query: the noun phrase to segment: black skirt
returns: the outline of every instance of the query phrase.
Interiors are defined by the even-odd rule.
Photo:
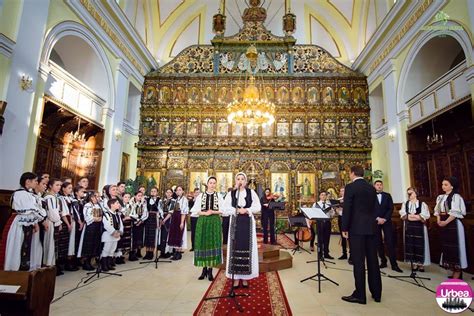
[[[94,222],[85,227],[82,249],[81,253],[81,257],[96,257],[100,255],[102,249],[101,245],[102,245],[101,241],[102,231],[102,222]]]
[[[58,259],[63,259],[67,258],[68,254],[69,247],[70,233],[67,226],[65,222],[63,220],[62,224],[62,228],[59,232],[58,243]],[[68,216],[70,222],[71,218],[72,217]]]
[[[145,239],[144,241],[145,247],[154,248],[156,247],[157,231],[157,213],[155,212],[150,212],[148,217],[144,224],[145,226]]]
[[[124,252],[129,252],[131,248],[131,240],[132,226],[132,222],[129,218],[128,220],[123,220],[123,225],[124,229],[123,234],[120,239],[118,243],[117,249],[121,249]]]
[[[79,246],[82,233],[82,230],[78,230],[80,229],[80,226],[78,222],[76,222],[75,229],[75,253],[77,256],[78,252]],[[87,227],[83,226],[83,230]]]
[[[460,255],[459,243],[458,236],[457,219],[455,219],[446,226],[440,228],[441,248],[441,253],[442,259],[440,265],[447,269],[455,269],[459,270],[461,268]],[[440,217],[443,222],[450,216],[446,214],[441,214]]]
[[[425,247],[424,224],[420,221],[405,221],[405,262],[412,262],[418,264],[424,264],[425,256]]]
[[[143,223],[138,226],[134,223],[132,227],[132,249],[136,250],[139,248],[143,247],[144,243],[143,241],[144,231],[144,223]]]
[[[240,275],[248,275],[252,274],[252,264],[251,260],[252,256],[251,254],[252,248],[252,224],[251,219],[248,215],[245,214],[241,215],[237,215],[237,217],[231,220],[236,220],[236,226],[232,225],[230,236],[234,236],[235,240],[235,250],[232,249],[233,245],[230,239],[228,243],[228,248],[230,252],[229,274],[233,272]]]

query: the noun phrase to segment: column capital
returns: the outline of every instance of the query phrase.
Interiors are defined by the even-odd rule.
[[[397,71],[396,65],[395,64],[394,59],[389,59],[383,64],[379,70],[379,74],[385,79],[386,78],[393,72]]]
[[[44,63],[40,63],[40,65],[38,71],[39,74],[42,80],[46,82],[48,78],[51,73],[51,69],[49,65]]]
[[[470,85],[474,84],[474,64],[472,65],[470,65],[469,68],[466,69],[464,73],[467,81]]]
[[[132,72],[132,69],[124,59],[118,59],[117,66],[116,70],[119,72],[128,79],[130,76]]]
[[[408,122],[409,118],[409,111],[406,109],[401,111],[397,114],[398,118],[398,121],[401,122],[405,121],[406,119]]]

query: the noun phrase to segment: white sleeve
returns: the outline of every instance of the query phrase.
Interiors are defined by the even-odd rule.
[[[406,210],[406,203],[408,202],[403,202],[401,206],[401,209],[399,211],[400,217],[403,217],[407,215]]]
[[[181,210],[181,214],[188,214],[189,212],[188,202],[187,198],[183,197],[182,200],[183,200]]]
[[[439,214],[441,211],[441,204],[440,204],[443,199],[443,195],[439,195],[436,200],[436,205],[434,209],[434,216],[439,216]]]
[[[451,209],[448,213],[448,214],[457,218],[461,218],[462,219],[466,214],[466,209],[464,201],[462,197],[458,194],[454,194],[452,200],[451,205]]]
[[[252,199],[252,203],[250,207],[248,208],[250,213],[253,214],[259,213],[261,210],[261,205],[260,200],[258,197],[258,196],[254,190],[250,190]]]
[[[231,193],[230,191],[226,196],[221,208],[221,210],[223,213],[223,215],[233,215],[236,213],[236,209],[232,206],[232,202]]]
[[[121,235],[123,235],[124,231],[124,227],[123,222],[121,217],[119,215],[119,225],[120,223],[119,230]]]
[[[109,216],[112,216],[108,213],[104,213],[103,219],[102,219],[104,230],[111,235],[115,232],[115,229],[111,223],[110,224]]]
[[[60,215],[61,217],[69,215],[71,215],[70,212],[69,208],[65,199],[64,198],[60,196],[59,198],[60,206]]]
[[[47,208],[48,218],[51,222],[56,223],[60,223],[61,219],[59,213],[60,211],[58,198],[50,194],[47,198]]]
[[[201,210],[202,194],[199,194],[196,198],[195,202],[193,206],[190,211],[191,214],[195,216],[195,215],[199,215],[198,214]],[[223,205],[221,204],[219,202],[219,205]]]
[[[86,222],[87,225],[89,225],[93,223],[94,222],[93,213],[93,206],[91,203],[87,203],[84,207],[83,211],[84,213],[84,218]]]
[[[430,218],[430,214],[429,209],[426,203],[422,202],[421,201],[422,205],[420,216],[425,220],[428,220]]]
[[[148,212],[147,205],[145,202],[143,205],[143,212],[141,218],[139,219],[143,222],[147,219],[148,219],[149,214]]]

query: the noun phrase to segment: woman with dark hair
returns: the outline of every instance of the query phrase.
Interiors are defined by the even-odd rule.
[[[221,211],[230,215],[230,226],[227,253],[226,268],[226,277],[231,278],[234,272],[234,287],[239,287],[241,279],[243,287],[248,287],[248,280],[258,277],[259,271],[258,254],[256,232],[256,225],[254,215],[261,211],[261,205],[258,197],[255,191],[247,187],[247,177],[245,173],[239,171],[235,178],[236,188],[227,194]],[[235,250],[234,247],[234,237],[235,239]]]
[[[33,239],[38,239],[38,235],[39,229],[38,222],[44,220],[33,193],[33,189],[37,186],[37,175],[31,172],[25,172],[20,179],[20,189],[16,190],[13,194],[11,203],[13,211],[13,220],[7,235],[4,268],[7,271],[29,271],[41,267],[41,261],[36,255],[37,247],[41,245],[37,242],[33,242]],[[33,236],[36,234],[36,238]]]
[[[217,267],[222,263],[222,231],[220,214],[222,214],[219,208],[223,205],[223,201],[216,191],[217,178],[212,176],[207,179],[206,191],[198,195],[191,211],[191,213],[198,216],[195,235],[194,266],[203,267],[201,275],[198,279],[201,280],[207,277],[209,281],[213,281],[212,268]]]
[[[165,198],[161,199],[159,203],[160,221],[160,246],[159,244],[160,252],[160,258],[167,258],[171,257],[171,253],[168,252],[169,248],[167,246],[168,236],[170,228],[170,221],[171,215],[175,207],[176,201],[172,198],[173,194],[173,190],[168,188],[165,192]]]
[[[132,220],[130,216],[131,212],[131,193],[124,193],[121,201],[123,205],[122,206],[119,212],[121,217],[124,229],[123,230],[123,234],[117,245],[119,256],[116,260],[116,264],[125,264],[125,260],[124,256],[126,253],[130,254],[131,250],[131,242],[132,224]]]
[[[172,260],[180,260],[182,257],[181,250],[187,248],[186,221],[185,223],[186,216],[189,211],[187,198],[184,195],[184,191],[183,187],[179,185],[175,188],[176,200],[176,206],[171,212],[170,224],[170,228],[168,238],[168,246],[173,249],[173,255]]]
[[[58,260],[61,264],[65,264],[65,271],[78,271],[74,258],[75,254],[76,222],[73,215],[71,193],[72,195],[73,187],[70,182],[63,182],[58,196],[61,208],[61,216],[64,228],[67,228],[60,231],[58,245]]]
[[[440,227],[441,249],[441,255],[440,266],[453,272],[451,277],[455,279],[462,277],[462,269],[467,268],[467,261],[465,239],[464,228],[461,220],[466,214],[466,209],[464,201],[458,192],[458,180],[454,177],[444,178],[442,185],[442,189],[445,193],[438,196],[434,212],[434,214],[437,218],[437,223]]]
[[[51,178],[48,184],[48,190],[45,195],[44,199],[46,212],[47,212],[47,218],[45,221],[48,228],[45,231],[43,243],[43,264],[47,266],[52,266],[56,265],[57,253],[59,236],[59,232],[63,229],[68,230],[62,227],[60,202],[58,198],[58,194],[61,189],[61,182],[59,179]],[[57,265],[57,275],[61,275],[63,274],[61,265]]]
[[[95,269],[91,263],[92,258],[98,258],[101,253],[101,249],[102,221],[104,210],[99,202],[99,194],[95,191],[89,191],[84,199],[84,206],[83,208],[84,218],[86,225],[82,232],[78,252],[78,257],[86,258],[82,269],[90,271]]]
[[[421,272],[424,272],[424,266],[431,265],[428,234],[426,223],[430,216],[430,213],[428,207],[425,203],[418,200],[416,190],[412,187],[407,188],[408,201],[404,202],[399,212],[401,218],[404,222],[404,252],[405,262],[412,263],[415,269]]]
[[[266,245],[268,242],[268,231],[270,231],[270,244],[276,244],[275,227],[275,211],[269,207],[270,202],[274,201],[274,199],[269,188],[266,188],[264,194],[260,200],[262,206],[261,217],[261,221],[263,233],[263,241]]]
[[[76,265],[81,264],[78,261],[79,256],[77,256],[78,252],[79,245],[83,229],[84,229],[85,223],[84,215],[83,211],[84,203],[83,199],[85,194],[85,189],[79,185],[74,187],[73,192],[74,196],[71,200],[71,205],[72,217],[75,223],[74,246],[74,250]]]
[[[154,187],[150,189],[150,196],[146,199],[146,203],[148,212],[148,217],[144,223],[145,227],[144,228],[144,244],[146,248],[146,253],[143,259],[148,260],[153,259],[155,248],[156,250],[156,245],[158,233],[159,208],[158,207],[160,199],[158,196],[158,188]]]
[[[130,203],[130,213],[129,215],[132,220],[132,246],[131,250],[129,254],[129,261],[136,261],[143,256],[141,254],[141,249],[144,244],[144,223],[148,217],[147,205],[142,192],[137,190],[134,197]]]

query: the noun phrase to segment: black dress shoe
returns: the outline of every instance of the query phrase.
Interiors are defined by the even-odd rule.
[[[348,259],[348,264],[351,265],[353,265],[353,262],[351,258]]]
[[[341,299],[347,302],[351,303],[366,304],[366,300],[363,300],[355,297],[351,295],[352,296],[345,296],[341,297]]]
[[[198,277],[198,280],[204,280],[202,279],[206,278],[208,272],[207,271],[207,267],[205,267],[202,269],[202,273],[200,277]]]
[[[240,286],[240,280],[237,285],[234,284],[232,285],[234,289],[241,287]]]
[[[381,302],[381,298],[377,298],[373,296],[371,297],[373,298],[375,302],[380,303]]]
[[[242,287],[244,288],[248,288],[249,286],[248,281],[242,281]]]
[[[397,266],[393,266],[392,269],[394,271],[401,273],[404,271],[402,270]]]
[[[344,254],[337,259],[339,260],[343,260],[348,259],[347,254]]]
[[[335,258],[331,256],[332,255],[326,254],[324,256],[325,259],[333,260]]]
[[[386,268],[387,267],[387,263],[386,262],[382,262],[379,267],[380,268]]]

